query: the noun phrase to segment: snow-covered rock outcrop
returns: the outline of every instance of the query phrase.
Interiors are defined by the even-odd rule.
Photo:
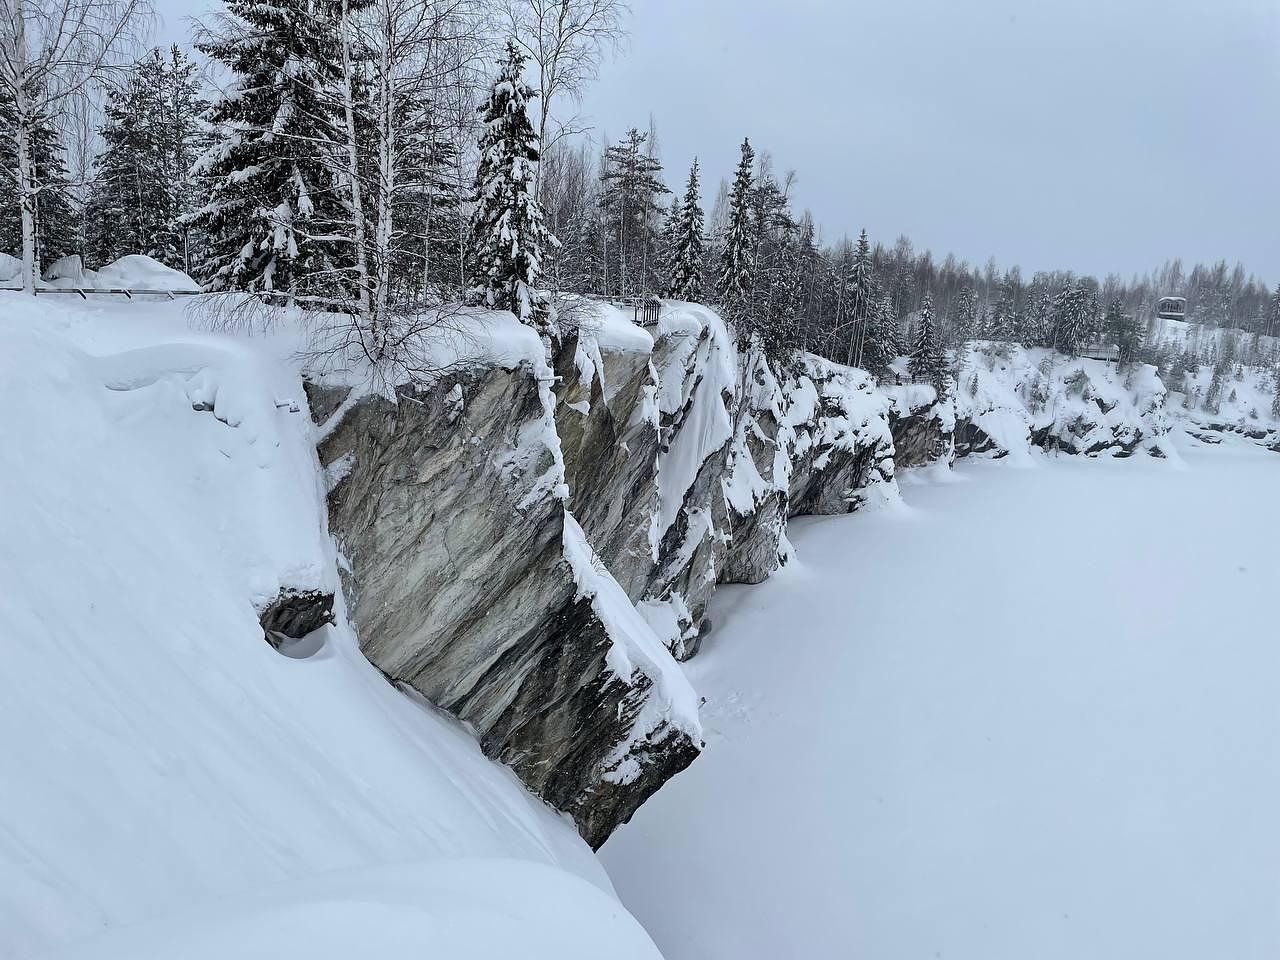
[[[330,522],[350,570],[346,593],[363,652],[383,673],[469,725],[488,756],[510,765],[534,793],[572,816],[585,839],[597,846],[658,786],[693,760],[701,745],[696,696],[666,649],[636,610],[565,505],[571,501],[551,388],[553,377],[536,334],[507,315],[493,314],[483,321],[500,329],[503,353],[479,352],[456,372],[424,388],[399,390],[394,399],[371,395],[342,406],[320,446],[321,461],[331,469]],[[627,535],[612,539],[584,494],[592,531],[620,550],[630,549]],[[340,399],[316,392],[315,409]],[[613,515],[624,528],[630,517],[620,510]]]
[[[1280,421],[1271,414],[1276,391],[1274,374],[1269,368],[1236,364],[1223,377],[1216,397],[1212,402],[1214,367],[1204,363],[1193,371],[1187,371],[1178,383],[1172,384],[1167,410],[1169,417],[1199,443],[1213,445],[1220,443],[1224,435],[1240,435],[1273,451],[1280,452]]]
[[[760,583],[791,555],[785,534],[787,518],[800,514],[848,512],[877,499],[896,496],[887,403],[868,375],[810,356],[798,357],[782,381],[755,350],[740,351],[719,316],[700,305],[666,302],[651,336],[607,305],[560,348],[557,418],[575,515],[593,518],[582,527],[649,623],[678,658],[692,657],[708,627],[705,610],[718,583]]]
[[[1112,363],[1010,344],[979,341],[966,345],[957,360],[957,375],[948,398],[939,405],[932,385],[910,383],[883,387],[893,406],[890,415],[898,467],[917,466],[972,455],[1027,457],[1033,447],[1071,454],[1128,456],[1140,449],[1158,457],[1171,455],[1170,420],[1165,405],[1166,391],[1153,366],[1137,364],[1119,368]],[[906,368],[900,360],[895,370],[900,380]]]
[[[1122,368],[1108,362],[1077,357],[1071,358],[1042,349],[1027,350],[1016,345],[980,343],[970,345],[962,358],[954,402],[957,435],[968,450],[1023,455],[1032,445],[1073,454],[1127,456],[1140,448],[1158,457],[1168,454],[1169,420],[1165,410],[1165,388],[1151,365],[1136,364]]]

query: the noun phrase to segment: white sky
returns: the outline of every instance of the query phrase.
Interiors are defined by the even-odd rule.
[[[1265,277],[1280,277],[1280,239],[1275,212],[1280,150],[1280,3],[1275,0],[779,0],[632,0],[631,39],[624,53],[606,66],[582,105],[596,129],[616,139],[631,125],[645,129],[654,114],[670,186],[681,185],[693,154],[702,158],[708,209],[719,177],[730,174],[743,136],[773,154],[778,170],[797,169],[797,205],[812,208],[828,240],[864,227],[885,244],[904,232],[939,257],[949,251],[971,262],[1020,263],[1025,271],[1057,267],[1097,274],[1145,270],[1172,256],[1204,261],[1225,258]],[[158,0],[170,37],[182,35],[181,16],[206,6],[206,0]]]

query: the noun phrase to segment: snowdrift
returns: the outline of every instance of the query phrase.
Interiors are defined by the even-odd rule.
[[[200,290],[199,285],[186,274],[145,255],[127,255],[97,270],[87,269],[78,255],[68,255],[46,266],[37,287],[94,290],[122,289],[183,292],[195,292]],[[8,254],[0,254],[0,287],[21,288],[22,261]]]
[[[324,489],[297,372],[271,352],[275,341],[248,342],[188,332],[176,304],[28,302],[8,293],[0,336],[0,396],[7,430],[0,458],[7,493],[0,503],[0,638],[6,667],[0,680],[0,735],[8,772],[0,800],[0,957],[27,957],[140,925],[77,956],[249,956],[253,950],[304,956],[402,955],[404,942],[441,945],[430,956],[657,956],[645,936],[613,899],[606,876],[568,823],[525,791],[509,771],[487,760],[466,730],[391,686],[360,654],[341,614],[308,659],[286,659],[265,642],[255,607],[284,587],[334,588],[336,561],[325,525]],[[355,870],[332,882],[300,878]]]

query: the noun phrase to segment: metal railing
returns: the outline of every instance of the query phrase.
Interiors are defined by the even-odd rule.
[[[193,296],[205,293],[201,290],[168,290],[141,288],[89,288],[67,287],[38,287],[33,291],[36,295],[59,294],[77,294],[83,299],[87,299],[91,295],[122,295],[131,300],[135,296],[163,296],[170,300],[180,296]],[[0,292],[24,292],[22,287],[0,287]]]

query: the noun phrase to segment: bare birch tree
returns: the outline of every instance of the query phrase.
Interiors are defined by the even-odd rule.
[[[558,123],[558,130],[549,131],[554,101],[563,96],[579,101],[585,83],[596,78],[603,56],[620,45],[626,36],[624,21],[630,10],[626,0],[500,0],[502,25],[536,68],[537,78],[531,78],[538,94],[539,113],[536,130],[544,151],[548,151],[563,136],[581,131],[574,117]]]
[[[31,148],[32,127],[38,118],[72,118],[83,114],[84,105],[104,77],[130,64],[151,18],[149,0],[0,0],[0,94],[13,103],[13,135],[17,160],[16,181],[21,212],[23,291],[33,295],[40,265],[37,261],[35,206],[42,185],[36,181]]]
[[[342,73],[339,92],[344,128],[342,181],[346,184],[352,223],[351,236],[359,328],[367,332],[366,353],[379,362],[398,339],[391,327],[393,316],[422,306],[429,277],[431,254],[431,209],[414,211],[423,222],[414,223],[404,212],[411,193],[420,207],[421,171],[412,169],[433,146],[424,139],[449,137],[446,127],[462,102],[470,114],[473,98],[471,87],[487,43],[481,5],[474,0],[444,0],[430,4],[417,0],[345,0],[341,3]],[[403,275],[411,272],[422,281],[412,295]],[[406,263],[419,262],[419,270],[406,271]]]

